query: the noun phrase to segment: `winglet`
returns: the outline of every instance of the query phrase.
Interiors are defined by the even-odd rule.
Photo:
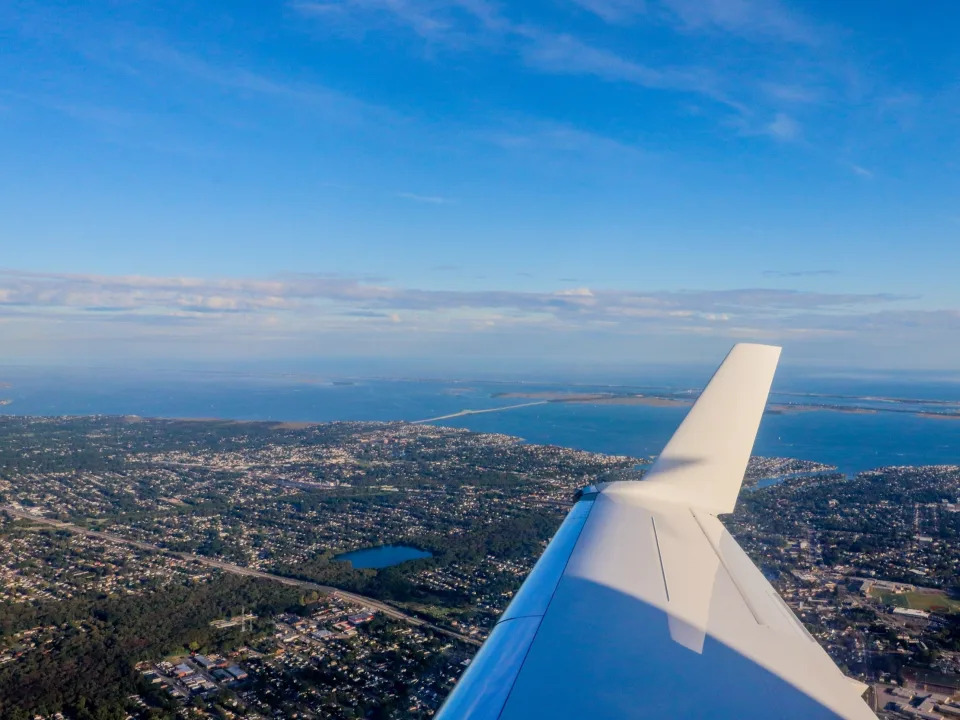
[[[776,369],[781,348],[773,346],[741,343],[734,346],[649,471],[642,482],[616,483],[607,490],[614,493],[638,494],[655,499],[686,504],[716,515],[733,511]]]

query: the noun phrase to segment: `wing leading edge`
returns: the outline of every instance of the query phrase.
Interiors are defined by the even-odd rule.
[[[779,357],[779,347],[741,344],[734,347],[643,481],[610,483],[578,501],[440,711],[440,720],[507,720],[533,718],[791,718],[837,718],[864,720],[876,718],[850,682],[809,634],[715,516],[733,509]]]

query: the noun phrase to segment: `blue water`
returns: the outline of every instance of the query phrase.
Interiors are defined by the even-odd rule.
[[[395,545],[388,545],[359,550],[334,556],[334,560],[349,561],[355,569],[379,569],[396,565],[411,560],[432,557],[432,553],[408,546]]]
[[[257,420],[327,421],[338,420],[419,420],[471,409],[493,408],[527,401],[521,398],[494,397],[497,392],[550,390],[559,387],[551,384],[391,380],[358,380],[343,384],[280,375],[268,377],[216,374],[61,371],[0,368],[0,380],[11,385],[0,389],[0,397],[12,400],[0,413],[31,415],[133,414],[148,417],[214,417]],[[960,464],[960,421],[892,412],[858,414],[818,410],[783,414],[768,414],[762,423],[755,448],[756,454],[800,458],[833,464],[846,474],[887,465]],[[442,420],[441,424],[522,437],[529,442],[552,444],[600,452],[647,457],[658,453],[686,412],[686,407],[662,407],[552,403],[514,410]],[[826,402],[838,405],[851,402],[843,399],[798,398],[784,393],[801,392],[872,397],[915,398],[925,400],[960,400],[960,383],[930,380],[914,382],[807,377],[777,381],[773,402]],[[600,384],[578,387],[584,391],[611,389]],[[706,378],[692,378],[688,388],[696,387]],[[637,382],[629,391],[648,390]],[[673,384],[670,390],[684,390],[682,385]]]
[[[768,415],[763,419],[754,449],[754,454],[815,460],[837,466],[842,472],[851,473],[888,465],[960,464],[960,420],[927,418],[897,413],[866,415],[821,411],[811,411],[794,414]],[[663,408],[628,406],[550,404],[500,413],[458,418],[444,423],[486,432],[501,432],[520,436],[531,442],[555,444],[600,452],[646,456],[658,453],[686,413],[686,408]]]

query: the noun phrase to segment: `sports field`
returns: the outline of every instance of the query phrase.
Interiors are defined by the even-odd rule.
[[[883,603],[899,607],[934,612],[946,613],[960,612],[960,601],[949,597],[945,593],[938,591],[918,591],[896,592],[875,588],[870,588],[870,596],[879,600]]]

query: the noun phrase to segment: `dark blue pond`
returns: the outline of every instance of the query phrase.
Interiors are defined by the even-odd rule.
[[[406,561],[431,557],[432,553],[412,547],[399,545],[388,545],[358,550],[334,556],[334,560],[349,561],[355,569],[379,569],[396,565]]]

